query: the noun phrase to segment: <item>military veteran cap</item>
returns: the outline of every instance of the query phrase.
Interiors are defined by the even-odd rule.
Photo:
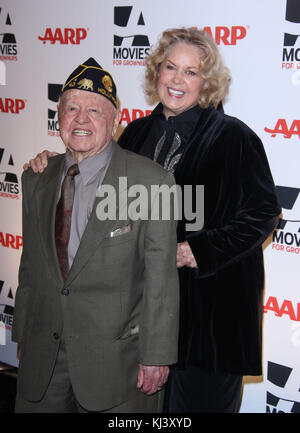
[[[114,106],[117,107],[116,91],[116,87],[113,79],[109,72],[103,69],[93,58],[89,58],[86,62],[78,66],[72,73],[68,78],[66,82],[62,88],[62,93],[68,90],[74,89],[78,89],[87,91],[102,95],[111,101]]]

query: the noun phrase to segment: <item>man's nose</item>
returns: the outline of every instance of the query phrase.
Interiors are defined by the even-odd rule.
[[[77,114],[76,119],[77,122],[80,123],[85,123],[89,122],[89,119],[88,114],[85,109],[80,109]]]

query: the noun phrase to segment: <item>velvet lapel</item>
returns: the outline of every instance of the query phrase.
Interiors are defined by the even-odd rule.
[[[57,257],[55,242],[55,233],[54,235],[55,223],[56,207],[60,190],[61,181],[65,158],[65,153],[49,160],[49,164],[38,185],[35,198],[38,218],[38,227],[43,247],[44,252],[49,268],[58,284],[62,285],[63,281]]]
[[[214,137],[211,131],[212,122],[215,117],[216,110],[211,105],[206,109],[201,109],[199,120],[195,124],[192,131],[190,131],[189,139],[184,148],[183,154],[175,170],[174,174],[177,181],[179,173],[180,175],[187,164],[187,169],[190,170],[191,161],[195,160],[195,151],[197,152],[201,147],[202,141],[206,144],[210,143],[210,137]],[[129,145],[129,149],[139,154],[141,144],[146,140],[151,130],[153,124],[156,120],[155,109],[154,112],[148,117],[143,126],[132,139]],[[191,159],[187,158],[191,151],[192,157]],[[153,143],[154,148],[157,143]],[[162,104],[160,103],[157,107],[158,107]],[[203,134],[205,130],[206,132],[207,133]],[[194,147],[195,143],[197,147]],[[209,135],[207,132],[209,130]]]
[[[197,173],[199,168],[199,162],[205,160],[205,156],[210,149],[212,143],[214,143],[224,126],[223,115],[216,110],[211,105],[207,108],[202,110],[200,117],[194,128],[186,145],[182,156],[174,172],[175,177],[178,184],[184,184],[187,178],[186,173],[190,173],[192,172]]]
[[[216,137],[219,135],[224,124],[223,119],[223,114],[216,110],[211,105],[207,108],[201,110],[201,114],[197,123],[191,132],[188,142],[185,147],[184,152],[176,168],[174,173],[177,183],[184,184],[185,175],[186,171],[191,173],[191,165],[196,164],[201,160],[210,147],[211,143],[215,141]],[[139,128],[133,128],[129,125],[128,127],[129,135],[125,128],[123,139],[121,134],[120,140],[121,146],[139,154],[141,146],[145,141],[151,131],[152,126],[156,119],[155,111],[148,117],[137,120]],[[153,147],[156,145],[153,142]]]
[[[97,218],[96,211],[97,206],[101,198],[97,197],[96,198],[93,209],[85,230],[81,239],[80,245],[67,278],[66,285],[70,284],[82,269],[99,246],[104,238],[115,228],[118,221],[114,220],[109,220],[101,221]],[[119,181],[119,177],[127,177],[126,158],[126,152],[121,149],[117,144],[114,144],[114,149],[111,161],[101,185],[111,185],[115,188],[118,197],[119,187],[118,189]],[[118,217],[118,200],[115,206],[117,206],[116,213]],[[124,221],[119,223],[124,225]]]

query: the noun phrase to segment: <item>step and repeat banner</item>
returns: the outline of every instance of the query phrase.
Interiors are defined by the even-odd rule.
[[[42,149],[65,151],[59,136],[56,106],[61,85],[72,70],[91,56],[112,73],[117,84],[122,112],[119,132],[134,119],[149,114],[153,108],[147,104],[143,91],[144,60],[151,45],[155,44],[162,31],[168,28],[186,26],[205,28],[217,42],[225,63],[232,72],[231,90],[224,107],[226,112],[243,120],[261,137],[267,153],[283,212],[279,228],[270,237],[264,247],[266,277],[264,303],[264,373],[262,377],[245,377],[240,412],[291,413],[300,411],[300,303],[299,272],[300,250],[300,178],[299,173],[300,151],[300,0],[188,0],[184,2],[173,0],[87,0],[83,2],[78,0],[0,0],[0,269],[0,361],[17,366],[16,345],[10,341],[15,294],[18,283],[18,268],[22,251],[21,192],[22,165]]]

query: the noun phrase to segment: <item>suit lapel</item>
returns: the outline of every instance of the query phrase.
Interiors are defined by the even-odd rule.
[[[65,154],[49,160],[49,165],[45,172],[42,176],[37,189],[35,198],[38,218],[38,227],[43,247],[44,252],[49,268],[56,280],[60,285],[63,281],[57,257],[55,242],[55,234],[54,236],[56,208],[61,182],[65,158]]]
[[[101,198],[96,197],[93,209],[82,238],[67,279],[66,284],[70,284],[89,260],[101,243],[104,238],[115,228],[118,223],[118,203],[119,181],[119,177],[127,177],[126,158],[126,152],[121,149],[117,144],[115,144],[111,161],[101,185],[110,185],[114,187],[117,194],[117,203],[112,202],[112,206],[117,206],[116,212],[117,220],[108,220],[100,221],[97,217],[96,212],[97,206],[101,200]],[[125,224],[124,221],[119,224]]]

